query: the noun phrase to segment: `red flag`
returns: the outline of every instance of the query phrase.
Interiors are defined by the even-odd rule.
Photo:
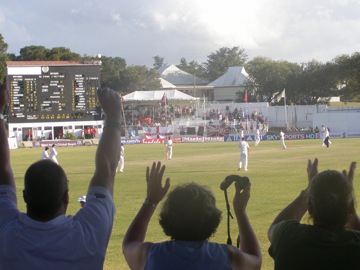
[[[244,102],[246,102],[247,104],[248,100],[248,94],[247,90],[245,90],[244,97]]]
[[[161,106],[163,107],[167,105],[168,103],[168,101],[165,92],[161,100]]]

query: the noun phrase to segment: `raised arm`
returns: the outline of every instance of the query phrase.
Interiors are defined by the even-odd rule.
[[[0,185],[9,185],[15,188],[15,182],[13,173],[10,162],[10,154],[8,142],[8,137],[5,124],[2,113],[4,112],[5,107],[8,103],[9,95],[6,84],[5,83],[0,85],[0,113],[3,117],[0,117]]]
[[[270,242],[272,242],[272,238],[274,229],[276,224],[282,221],[287,220],[295,220],[300,222],[302,218],[308,209],[308,198],[307,191],[313,178],[318,174],[318,159],[315,158],[314,162],[311,162],[311,160],[308,160],[307,172],[308,178],[308,187],[304,190],[287,206],[282,210],[274,220],[271,225],[268,231],[268,237]]]
[[[121,103],[120,96],[114,91],[108,88],[101,89],[98,89],[97,93],[101,107],[105,115],[104,128],[97,150],[95,160],[95,173],[90,183],[90,187],[95,186],[102,186],[107,188],[113,195],[114,181],[116,170],[120,155],[121,131],[121,126],[120,122],[121,118]]]
[[[157,163],[153,162],[151,169],[147,167],[146,173],[147,191],[147,195],[145,200],[138,213],[129,227],[124,237],[122,245],[123,253],[127,262],[131,269],[144,269],[148,251],[152,244],[153,243],[144,243],[145,238],[148,225],[158,203],[161,201],[168,191],[170,186],[170,178],[166,179],[164,187],[162,187],[162,180],[165,169],[165,166],[161,166],[160,162]]]
[[[246,212],[246,208],[248,201],[250,197],[250,184],[242,190],[237,182],[235,185],[236,192],[233,201],[233,205],[238,225],[239,234],[240,242],[240,251],[236,248],[232,246],[228,246],[229,253],[230,259],[232,263],[233,269],[255,269],[253,270],[261,269],[262,257],[260,248],[258,240],[252,227]]]
[[[355,204],[355,199],[354,202],[352,204],[351,215],[348,222],[346,226],[349,229],[356,230],[360,230],[360,219],[356,211]],[[344,175],[353,186],[353,180],[357,162],[352,162],[350,165],[349,172],[347,172],[346,170],[342,170]]]

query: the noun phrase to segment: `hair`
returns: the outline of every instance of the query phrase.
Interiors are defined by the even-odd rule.
[[[332,230],[336,230],[344,228],[351,214],[351,206],[354,202],[352,183],[348,180],[346,176],[339,172],[334,170],[327,170],[318,174],[311,182],[309,190],[309,202],[308,200],[309,213],[315,224]]]
[[[174,240],[191,241],[204,241],[214,234],[221,220],[221,211],[215,207],[216,200],[214,196],[208,188],[194,183],[190,183],[184,185],[178,186],[172,191],[170,192],[161,209],[159,222],[163,229],[165,234]]]
[[[47,145],[45,148],[45,150],[46,152],[49,148]]]
[[[52,144],[52,147],[55,147],[55,144]]]
[[[61,207],[64,203],[64,197],[68,191],[68,183],[66,175],[63,169],[57,164],[51,160],[41,160],[34,163],[27,169],[24,179],[24,197],[27,207],[27,214],[32,218],[36,220],[49,220],[55,217]]]

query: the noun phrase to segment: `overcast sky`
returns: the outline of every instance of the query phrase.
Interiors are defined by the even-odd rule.
[[[165,58],[165,64],[179,64],[182,56],[189,62],[194,60],[201,64],[207,60],[207,56],[221,48],[238,46],[244,48],[250,60],[258,55],[277,60],[284,60],[300,63],[315,59],[322,62],[329,61],[342,54],[351,54],[360,50],[360,0],[256,0],[252,1],[234,0],[98,0],[3,0],[0,4],[0,31],[9,47],[8,52],[18,55],[21,48],[32,45],[39,45],[48,48],[65,47],[81,55],[101,55],[124,58],[128,65],[144,65],[151,67],[154,62],[153,57],[157,55]]]

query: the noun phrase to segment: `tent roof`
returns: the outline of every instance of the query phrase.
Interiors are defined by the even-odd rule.
[[[124,102],[160,102],[165,92],[166,98],[167,96],[168,101],[194,101],[199,99],[194,97],[193,97],[182,92],[177,90],[156,90],[152,91],[136,91],[124,96],[123,95]]]
[[[246,71],[244,67],[236,66],[234,67],[229,67],[226,73],[225,74],[209,84],[207,86],[222,87],[237,86],[241,86],[247,82],[249,81],[249,76]]]

